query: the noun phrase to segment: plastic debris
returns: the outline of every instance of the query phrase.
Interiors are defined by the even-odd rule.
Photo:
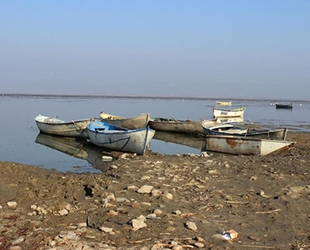
[[[224,231],[223,230],[222,237],[223,238],[226,240],[232,240],[237,238],[238,237],[238,233],[234,230],[230,229],[232,230]]]
[[[103,155],[102,157],[102,161],[111,161],[114,159],[110,156]]]

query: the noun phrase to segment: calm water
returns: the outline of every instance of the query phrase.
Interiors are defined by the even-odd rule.
[[[141,113],[150,113],[152,117],[157,117],[198,120],[203,119],[212,119],[213,112],[212,110],[215,104],[215,100],[186,100],[170,99],[106,98],[58,97],[49,98],[35,97],[11,97],[1,96],[0,101],[1,124],[0,161],[10,161],[39,166],[50,169],[54,168],[59,171],[63,171],[84,172],[88,171],[92,172],[101,171],[93,167],[106,164],[100,161],[101,157],[100,150],[90,145],[81,145],[81,142],[73,141],[70,145],[70,152],[63,152],[41,144],[39,142],[42,138],[37,138],[39,131],[35,123],[34,118],[39,114],[50,116],[57,116],[61,119],[66,120],[73,120],[92,117],[98,117],[101,111],[117,115],[128,117],[135,116]],[[310,102],[293,102],[294,107],[293,110],[278,110],[268,101],[264,101],[234,100],[232,108],[242,107],[246,107],[245,116],[245,122],[274,125],[276,127],[287,127],[291,130],[297,130],[310,131]],[[164,154],[191,153],[200,153],[199,149],[178,144],[152,139],[150,150]],[[87,156],[85,158],[85,151],[88,152]],[[45,140],[49,138],[43,138]]]

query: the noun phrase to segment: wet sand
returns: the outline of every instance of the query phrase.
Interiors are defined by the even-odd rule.
[[[297,142],[294,148],[278,155],[258,156],[240,156],[213,154],[204,157],[196,155],[161,155],[149,151],[143,156],[133,156],[129,154],[122,154],[120,158],[106,167],[102,173],[92,174],[62,173],[31,166],[9,162],[0,162],[0,249],[141,249],[253,249],[310,249],[310,181],[309,177],[310,167],[310,134],[288,132],[288,139]],[[238,238],[231,240],[224,240],[221,232],[231,229],[238,231]]]

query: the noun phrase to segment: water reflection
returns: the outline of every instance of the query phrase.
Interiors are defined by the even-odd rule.
[[[109,154],[103,153],[101,149],[94,146],[85,140],[79,138],[75,138],[59,136],[51,135],[43,133],[39,133],[36,138],[35,142],[53,149],[57,150],[66,154],[80,159],[85,160],[90,163],[93,167],[103,171],[107,162],[102,159],[114,159]]]
[[[199,137],[194,135],[182,133],[167,132],[161,131],[156,131],[155,135],[154,135],[153,139],[158,140],[164,141],[165,142],[169,142],[182,145],[193,148],[197,149],[200,151],[202,150],[204,146],[205,140],[203,137]]]

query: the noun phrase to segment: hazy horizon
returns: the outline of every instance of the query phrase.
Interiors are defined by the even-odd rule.
[[[199,100],[203,100],[226,101],[238,101],[242,100],[255,101],[268,101],[272,102],[276,101],[283,102],[310,102],[310,100],[296,99],[292,99],[270,98],[224,98],[196,96],[170,96],[160,95],[156,96],[148,95],[105,95],[87,94],[89,95],[81,94],[60,94],[44,93],[40,94],[36,93],[0,93],[0,98],[1,96],[12,97],[41,97],[46,98],[53,97],[76,98],[103,98],[136,99],[170,99]]]
[[[95,0],[90,2],[74,1],[25,1],[0,1],[0,93],[9,93],[71,95],[181,96],[226,99],[310,100],[308,92],[310,80],[310,1],[306,0],[291,1],[287,0],[236,1],[222,0],[215,1],[209,0],[186,1],[161,0],[103,1]]]

